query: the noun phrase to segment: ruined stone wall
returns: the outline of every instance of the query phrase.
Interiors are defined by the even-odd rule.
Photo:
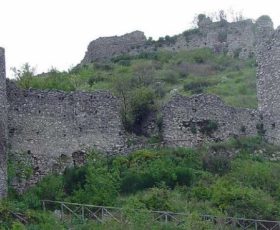
[[[219,97],[212,95],[205,95],[202,94],[190,97],[186,97],[178,95],[174,96],[165,106],[163,109],[163,139],[166,145],[171,146],[179,146],[192,147],[200,145],[207,142],[216,142],[225,140],[231,137],[246,136],[253,136],[258,134],[258,129],[260,121],[259,114],[257,110],[235,108],[225,105]]]
[[[0,198],[1,198],[7,195],[7,154],[6,150],[7,134],[7,119],[6,88],[6,83],[5,62],[5,51],[4,49],[0,47]]]
[[[209,19],[206,23],[200,23],[198,29],[190,30],[178,36],[176,43],[172,45],[165,45],[163,48],[170,51],[189,50],[200,48],[211,48],[214,52],[219,53],[226,53],[231,56],[235,56],[241,59],[247,59],[254,55],[255,35],[254,24],[251,20],[247,20],[236,22],[230,23],[226,21],[213,22]]]
[[[146,38],[143,32],[138,31],[134,31],[134,32],[126,34],[122,36],[104,37],[99,38],[91,42],[88,47],[87,51],[83,60],[82,59],[82,64],[90,63],[94,61],[99,61],[117,56],[119,56],[123,54],[126,54],[135,49],[136,50],[140,47],[144,46],[146,42]]]
[[[261,113],[262,113],[264,129],[267,140],[272,143],[280,144],[280,94],[279,95],[280,87],[280,28],[274,30],[272,20],[267,16],[262,16],[257,20],[256,25],[257,43],[256,48],[257,70],[257,88],[258,106]]]
[[[9,144],[11,153],[25,158],[32,163],[34,170],[28,181],[22,180],[21,188],[37,182],[43,176],[59,167],[66,165],[73,164],[73,153],[90,149],[97,149],[109,154],[122,153],[125,147],[125,138],[124,131],[119,112],[119,101],[108,92],[103,92],[87,93],[81,92],[67,93],[59,91],[21,90],[16,87],[13,83],[8,82],[8,104],[9,106],[8,115]]]
[[[119,37],[102,38],[91,43],[83,63],[110,58],[127,52],[133,54],[141,51],[141,43],[144,50],[157,48],[175,50],[209,47],[218,52],[226,52],[230,55],[236,55],[237,51],[240,58],[248,58],[254,51],[256,42],[257,74],[257,90],[259,106],[258,110],[235,108],[225,105],[219,97],[212,95],[198,95],[190,97],[176,95],[162,108],[162,126],[161,130],[165,146],[182,146],[189,147],[198,146],[207,142],[216,142],[225,140],[231,137],[264,135],[270,142],[280,144],[280,49],[280,28],[275,31],[271,20],[267,17],[260,17],[254,25],[250,20],[233,23],[205,21],[199,24],[199,28],[195,32],[188,35],[179,35],[174,43],[160,46],[153,44],[147,47],[146,39],[143,33],[137,32]],[[12,182],[15,189],[21,191],[35,183],[50,172],[61,172],[66,166],[84,163],[85,151],[93,148],[109,154],[121,154],[145,145],[127,146],[128,141],[121,121],[119,100],[108,92],[102,91],[93,93],[77,92],[67,93],[59,91],[23,90],[16,87],[14,83],[8,81],[6,94],[4,50],[0,48],[0,197],[5,195],[7,191],[7,167],[6,149],[7,135],[11,161],[16,169],[25,169],[16,173],[20,175]],[[159,131],[156,125],[156,114],[151,114],[143,124],[142,128],[148,136],[157,136]],[[146,139],[142,142],[147,143]]]
[[[246,20],[230,23],[226,21],[212,22],[209,18],[205,18],[205,20],[199,23],[199,27],[196,29],[190,30],[176,36],[169,41],[167,40],[161,40],[154,42],[147,40],[143,32],[137,31],[120,36],[106,37],[102,37],[92,41],[89,45],[84,58],[81,63],[86,64],[96,61],[111,59],[111,58],[126,54],[131,55],[136,55],[143,52],[153,52],[159,50],[177,51],[184,50],[190,50],[200,48],[210,48],[217,53],[226,53],[231,56],[235,56],[242,59],[246,59],[254,55],[255,37],[255,24],[250,20]]]

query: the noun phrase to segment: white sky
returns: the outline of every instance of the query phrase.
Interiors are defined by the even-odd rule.
[[[256,0],[252,1],[242,0],[130,0],[0,0],[0,45],[6,49],[6,59],[8,71],[12,67],[18,67],[27,62],[37,68],[37,72],[47,71],[52,66],[62,70],[66,70],[71,66],[78,64],[83,57],[89,42],[101,36],[108,36],[119,35],[136,30],[140,30],[144,32],[147,37],[152,37],[156,39],[161,36],[178,34],[191,27],[191,23],[195,15],[201,13],[215,12],[221,9],[227,10],[242,11],[245,17],[255,19],[264,14],[270,15],[276,26],[280,24],[280,17],[279,10],[280,0]],[[12,73],[8,72],[9,77]]]

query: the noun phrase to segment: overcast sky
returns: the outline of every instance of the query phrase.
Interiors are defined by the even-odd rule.
[[[144,32],[147,37],[152,37],[156,39],[161,36],[177,34],[191,27],[193,18],[196,14],[212,12],[222,9],[226,10],[231,9],[237,12],[242,11],[244,16],[255,19],[264,14],[270,15],[274,22],[275,28],[280,24],[279,1],[273,0],[254,1],[238,0],[122,0],[0,0],[0,45],[6,49],[6,54],[7,70],[11,67],[18,67],[27,62],[36,67],[38,72],[46,71],[51,67],[55,67],[61,70],[66,70],[71,66],[78,64],[83,57],[89,42],[101,36],[106,36],[119,35],[136,30],[140,30]]]

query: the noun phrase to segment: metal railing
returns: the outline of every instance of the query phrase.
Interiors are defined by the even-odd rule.
[[[44,211],[49,210],[56,211],[59,218],[63,221],[72,221],[74,218],[84,222],[88,220],[93,220],[98,222],[103,223],[109,220],[115,221],[119,223],[128,223],[126,216],[126,210],[122,208],[114,207],[101,206],[85,204],[73,203],[57,201],[46,200],[42,200],[43,209]],[[230,217],[220,217],[208,215],[201,215],[201,220],[210,222],[216,225],[219,229],[223,229],[226,227],[233,229],[250,230],[248,229],[261,230],[280,230],[280,221],[259,220],[253,219],[240,218]],[[143,211],[152,216],[153,221],[157,222],[168,223],[172,223],[176,225],[179,225],[185,222],[188,215],[187,213],[180,213],[165,211]],[[144,210],[131,209],[130,211],[139,212]]]

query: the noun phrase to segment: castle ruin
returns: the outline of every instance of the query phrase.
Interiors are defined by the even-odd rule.
[[[250,20],[246,20],[234,22],[231,23],[224,20],[216,22],[213,22],[210,18],[203,16],[198,22],[198,28],[186,31],[173,37],[167,36],[156,41],[146,38],[143,32],[139,31],[135,31],[122,36],[104,37],[99,38],[93,41],[89,44],[84,58],[80,64],[87,64],[98,61],[110,60],[121,55],[137,55],[144,52],[165,51],[170,51],[191,50],[199,48],[210,48],[216,53],[225,53],[231,56],[239,57],[241,59],[247,59],[253,56],[255,51],[254,45],[255,43],[255,24]]]
[[[0,55],[0,197],[4,197],[7,193],[7,151],[10,157],[14,157],[23,162],[27,161],[32,168],[32,174],[27,178],[22,178],[18,181],[14,181],[12,185],[17,191],[21,191],[36,183],[44,176],[53,171],[59,171],[82,160],[84,152],[90,149],[98,149],[108,154],[124,154],[128,152],[130,143],[121,120],[120,111],[120,100],[107,91],[101,91],[92,93],[78,92],[67,93],[60,91],[27,89],[27,90],[19,89],[16,85],[5,78],[5,60],[4,49],[0,48]],[[159,49],[175,50],[211,47],[215,51],[225,51],[229,55],[238,51],[239,58],[246,58],[255,53],[258,65],[257,72],[258,109],[243,109],[227,106],[219,97],[212,95],[197,95],[190,97],[175,95],[162,109],[162,129],[163,143],[167,146],[180,146],[193,147],[209,141],[222,141],[231,137],[246,136],[254,136],[262,132],[270,143],[280,144],[280,102],[280,97],[278,84],[280,77],[280,29],[274,30],[270,18],[263,16],[254,24],[249,20],[233,23],[210,22],[206,17],[200,23],[197,31],[188,35],[189,39],[185,40],[186,34],[179,35],[173,43],[163,44]],[[91,43],[85,57],[81,63],[86,64],[95,61],[105,60],[123,54],[136,54],[141,51],[155,49],[155,44],[149,46],[143,32],[136,32],[119,37],[102,38]],[[221,38],[222,31],[226,28],[226,34]],[[209,125],[213,126],[211,130],[206,129]]]

